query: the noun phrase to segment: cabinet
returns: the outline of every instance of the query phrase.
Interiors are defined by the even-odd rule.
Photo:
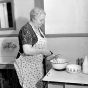
[[[78,85],[70,85],[66,84],[65,87],[64,86],[64,84],[51,83],[49,83],[48,86],[48,88],[83,88],[88,88],[88,86]]]
[[[56,83],[49,83],[48,86],[48,88],[63,88],[63,85],[59,84],[59,85]]]
[[[65,85],[65,88],[88,88],[88,86],[84,86],[80,85],[82,86],[78,85]]]

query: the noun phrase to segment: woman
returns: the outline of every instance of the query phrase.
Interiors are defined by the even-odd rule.
[[[46,15],[44,11],[42,9],[38,8],[35,8],[30,11],[30,21],[25,24],[21,29],[19,32],[19,48],[20,46],[19,51],[19,53],[18,53],[16,61],[14,62],[14,66],[16,70],[19,80],[20,84],[23,88],[43,88],[43,86],[42,77],[44,76],[43,63],[44,56],[48,56],[52,54],[48,49],[47,51],[47,43],[45,37],[45,36],[42,31],[40,27],[41,27],[43,23],[44,25],[45,19],[45,15]]]

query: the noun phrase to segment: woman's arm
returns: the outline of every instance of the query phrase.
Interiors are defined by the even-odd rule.
[[[32,45],[26,44],[23,45],[23,50],[26,55],[31,55],[42,54],[47,56],[51,55],[51,52],[49,50],[45,49],[38,49],[32,48]]]

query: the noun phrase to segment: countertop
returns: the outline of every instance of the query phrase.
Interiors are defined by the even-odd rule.
[[[69,73],[65,71],[57,71],[51,68],[50,70],[43,79],[43,81],[54,82],[62,82],[67,83],[71,83],[75,84],[73,83],[80,84],[87,84],[88,86],[88,75],[86,74],[81,73],[83,72],[77,73]]]

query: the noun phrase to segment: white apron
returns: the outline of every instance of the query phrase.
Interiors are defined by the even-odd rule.
[[[43,84],[42,79],[44,75],[43,64],[42,65],[43,59],[43,55],[41,54],[38,55],[30,56],[19,55],[21,56],[17,59],[16,60],[14,63],[14,67],[15,67],[19,80],[20,84],[22,87],[23,88],[43,88]],[[37,43],[33,46],[33,48],[42,49],[48,48],[47,47],[47,42],[44,36],[44,38],[43,38],[39,35],[37,34],[38,39]]]

